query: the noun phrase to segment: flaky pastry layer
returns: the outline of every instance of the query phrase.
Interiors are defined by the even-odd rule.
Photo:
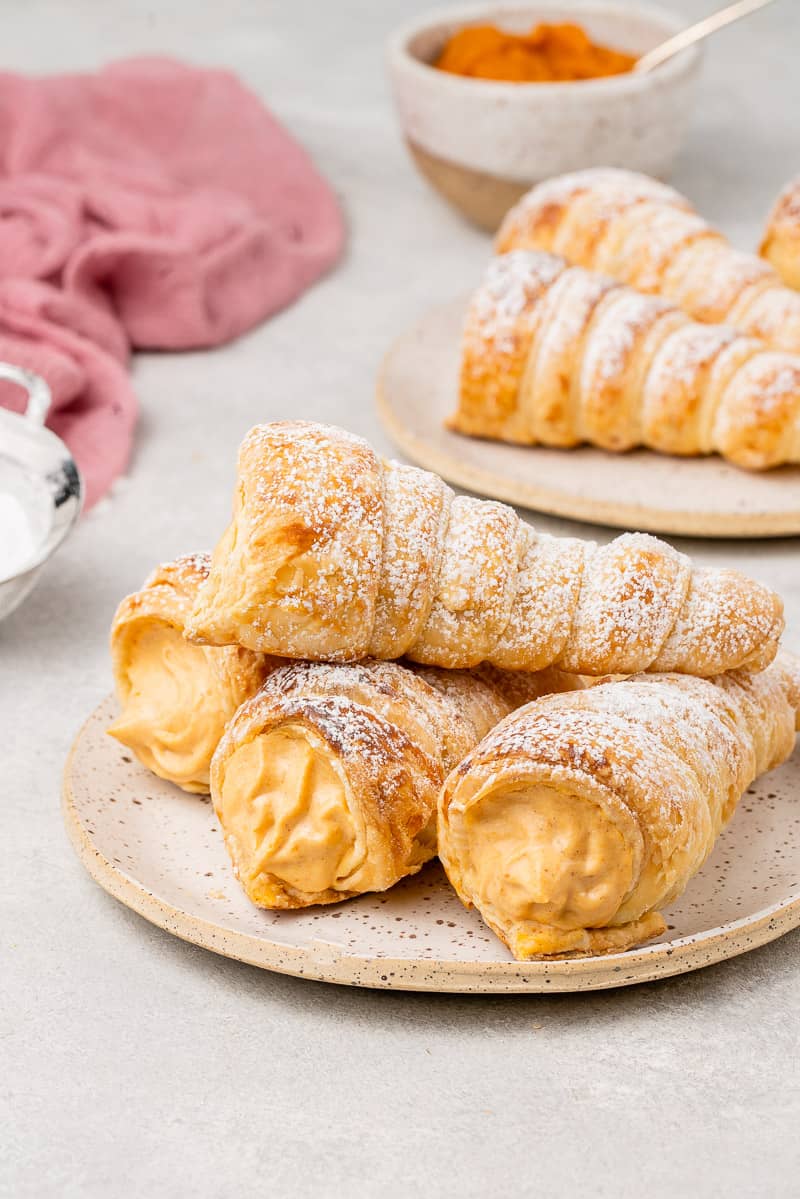
[[[735,250],[720,232],[706,223],[677,191],[645,176],[617,169],[591,169],[551,179],[532,189],[506,216],[495,242],[500,254],[517,249],[545,251],[561,256],[571,263],[610,276],[643,292],[661,295],[703,323],[730,325],[748,336],[762,339],[777,349],[800,354],[800,295],[783,284],[780,277],[764,259]]]
[[[800,355],[781,352],[730,327],[697,323],[663,298],[641,293],[548,253],[518,250],[494,258],[470,305],[464,331],[458,405],[448,424],[462,433],[524,444],[569,448],[586,442],[617,453],[642,445],[659,452],[688,456],[718,453],[742,468],[761,470],[800,461]]]
[[[107,732],[133,751],[146,768],[192,793],[208,793],[210,784],[209,773],[211,759],[227,722],[243,701],[256,692],[277,662],[261,654],[233,646],[216,648],[195,645],[183,638],[185,623],[201,583],[208,577],[209,555],[192,555],[158,567],[139,590],[123,599],[116,612],[111,629],[111,656],[120,714]]]
[[[773,267],[786,285],[800,291],[800,177],[791,181],[780,193],[770,214],[760,250],[761,254]]]
[[[760,675],[731,674],[708,680],[672,674],[640,676],[569,694],[545,697],[512,713],[448,776],[439,801],[439,854],[449,878],[465,905],[477,907],[488,924],[519,959],[612,951],[627,948],[665,929],[661,911],[677,898],[705,861],[751,781],[789,758],[800,722],[800,669],[797,660],[784,655]]]
[[[513,706],[551,690],[581,687],[581,679],[552,671],[508,678],[498,671],[462,672],[410,667],[401,663],[370,660],[352,665],[297,663],[275,670],[259,693],[242,706],[230,723],[211,764],[212,797],[237,876],[252,902],[267,908],[296,908],[342,900],[369,891],[381,891],[420,869],[436,853],[435,820],[436,797],[446,775]]]
[[[653,537],[627,533],[606,546],[539,533],[503,504],[454,494],[437,475],[380,458],[364,440],[336,428],[305,422],[279,422],[254,428],[241,445],[232,520],[214,553],[208,579],[199,587],[186,634],[202,645],[233,645],[294,658],[339,662],[402,657],[448,669],[471,668],[486,661],[504,669],[535,671],[552,666],[574,673],[596,675],[669,670],[710,676],[731,669],[760,669],[773,658],[783,626],[782,603],[773,592],[736,571],[693,568],[690,559]]]

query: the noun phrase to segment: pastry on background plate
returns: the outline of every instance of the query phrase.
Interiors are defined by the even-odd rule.
[[[665,453],[690,456],[718,453],[738,466],[758,470],[800,461],[800,356],[777,351],[728,327],[692,322],[685,313],[660,297],[642,294],[609,278],[568,264],[564,259],[544,252],[514,251],[493,259],[469,307],[464,332],[457,408],[448,424],[458,432],[516,443],[570,448],[586,442],[612,452],[643,446]]]
[[[755,255],[740,252],[693,210],[688,200],[673,189],[649,177],[620,169],[596,168],[553,178],[531,189],[507,215],[497,235],[496,246],[499,253],[520,249],[552,252],[577,265],[607,274],[642,291],[661,294],[701,322],[730,324],[746,334],[762,338],[778,348],[800,354],[800,295],[785,286],[769,264]]]
[[[769,217],[760,251],[763,257],[767,259],[789,287],[800,290],[800,176],[787,184],[778,197]]]
[[[538,533],[504,504],[455,495],[436,474],[381,459],[364,440],[332,427],[304,422],[279,422],[254,428],[241,445],[232,521],[216,548],[207,580],[199,586],[186,634],[201,645],[244,645],[252,650],[296,658],[337,661],[400,657],[447,668],[468,668],[485,661],[506,669],[538,670],[552,665],[577,674],[598,675],[663,669],[709,676],[734,668],[762,669],[774,656],[783,627],[782,603],[773,592],[736,571],[698,568],[667,544],[647,535],[625,534],[606,546]]]
[[[800,710],[800,666],[787,655],[757,675],[732,674],[708,681],[674,674],[641,676],[535,702],[510,715],[451,773],[443,788],[439,809],[439,855],[450,880],[465,905],[474,906],[519,960],[555,955],[592,954],[626,950],[666,930],[661,910],[677,899],[705,861],[742,795],[757,776],[785,762],[793,751]]]
[[[209,555],[196,554],[159,566],[147,579],[142,589],[124,598],[116,611],[111,630],[112,665],[121,712],[107,732],[130,749],[150,771],[190,792],[209,793],[209,764],[226,724],[242,702],[256,692],[278,661],[239,647],[210,648],[194,645],[183,638],[184,625],[200,584],[208,577]]]

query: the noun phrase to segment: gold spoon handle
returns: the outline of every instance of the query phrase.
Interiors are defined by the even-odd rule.
[[[722,28],[770,4],[774,0],[738,0],[738,1],[709,16],[664,42],[638,59],[633,69],[637,73],[646,73],[657,67],[674,55]]]

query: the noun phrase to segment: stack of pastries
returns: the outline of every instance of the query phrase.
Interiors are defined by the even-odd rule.
[[[496,238],[496,256],[470,305],[464,335],[458,404],[449,426],[465,434],[523,444],[566,448],[588,443],[615,452],[642,446],[663,453],[688,456],[718,454],[738,466],[757,471],[800,462],[800,291],[800,187],[788,187],[771,217],[760,257],[739,252],[693,210],[687,200],[667,185],[624,170],[594,169],[552,179],[532,189],[506,217]]]
[[[271,909],[302,908],[387,889],[438,854],[461,901],[476,908],[518,959],[605,952],[631,947],[664,931],[662,912],[701,866],[750,782],[791,754],[800,707],[800,670],[792,658],[775,656],[783,627],[782,603],[769,589],[732,570],[702,569],[655,537],[627,533],[606,546],[539,533],[503,504],[456,495],[435,474],[381,459],[364,440],[334,428],[300,421],[253,428],[240,450],[232,520],[212,556],[196,555],[159,568],[116,612],[110,640],[121,714],[109,731],[155,773],[193,792],[209,790],[235,872],[252,903]]]

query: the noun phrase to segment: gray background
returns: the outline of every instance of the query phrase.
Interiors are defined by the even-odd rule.
[[[101,892],[83,872],[66,841],[59,815],[59,773],[80,721],[111,687],[105,636],[116,603],[159,560],[212,543],[227,518],[236,444],[251,423],[294,414],[340,422],[389,449],[372,407],[375,368],[388,343],[426,308],[470,287],[482,271],[489,243],[452,216],[416,177],[399,142],[385,84],[381,47],[387,32],[424,5],[406,2],[132,2],[1,0],[3,66],[35,72],[96,65],[134,51],[162,50],[235,68],[307,145],[342,197],[352,232],[347,261],[299,303],[232,347],[212,353],[141,357],[134,372],[143,411],[127,486],[85,520],[24,608],[0,628],[2,974],[0,980],[1,1193],[16,1196],[414,1195],[782,1196],[797,1195],[800,933],[702,973],[624,991],[574,997],[458,998],[346,990],[275,976],[205,953],[153,928]],[[775,190],[800,166],[800,3],[783,1],[721,37],[710,49],[693,129],[674,181],[744,246],[752,247]],[[800,583],[796,541],[763,543],[681,543],[703,561],[738,564],[783,590],[795,647],[800,649]],[[715,3],[674,3],[695,18]],[[541,518],[548,530],[579,528]]]

